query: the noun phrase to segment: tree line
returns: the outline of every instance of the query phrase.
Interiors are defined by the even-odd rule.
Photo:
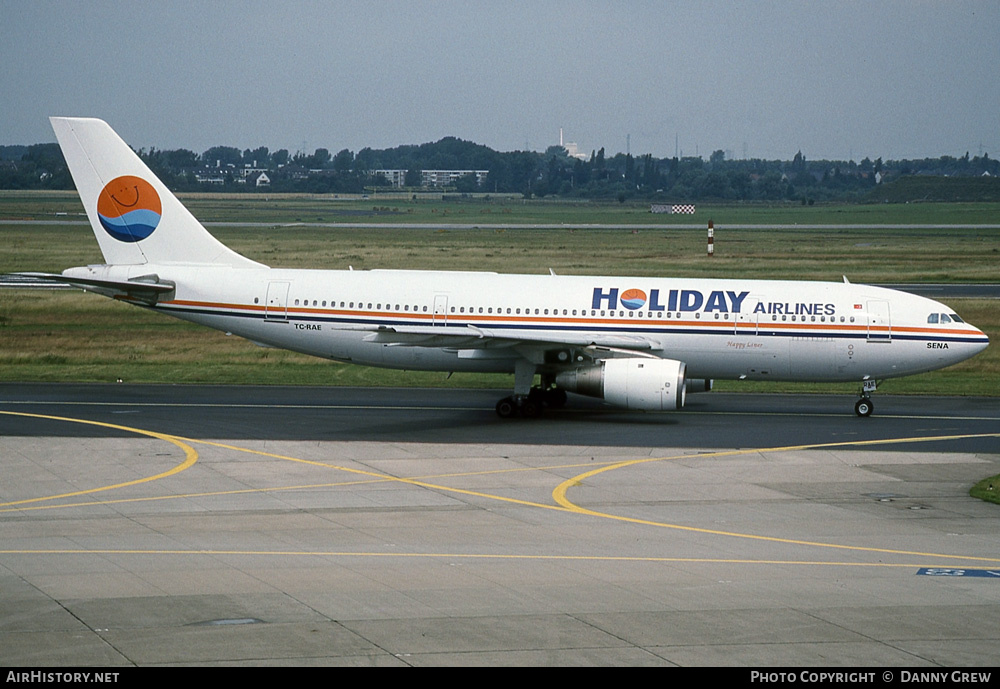
[[[570,156],[564,147],[552,146],[542,153],[531,151],[498,152],[482,145],[449,136],[437,142],[383,149],[342,150],[336,153],[321,147],[310,154],[260,146],[252,150],[218,145],[198,154],[190,150],[139,149],[138,155],[174,191],[247,191],[326,193],[357,193],[389,187],[389,181],[376,171],[406,169],[405,188],[418,191],[422,170],[489,170],[481,185],[473,174],[458,180],[450,190],[462,193],[517,193],[529,197],[669,201],[845,201],[869,199],[877,185],[906,176],[972,177],[1000,178],[1000,163],[987,155],[888,161],[865,158],[860,161],[809,160],[799,151],[792,160],[728,159],[722,150],[714,151],[707,160],[699,156],[657,158],[649,154],[637,156],[621,153],[608,157],[602,147],[583,159]],[[0,146],[0,189],[73,189],[73,185],[57,143],[26,146]],[[254,181],[262,171],[268,184],[259,188]]]

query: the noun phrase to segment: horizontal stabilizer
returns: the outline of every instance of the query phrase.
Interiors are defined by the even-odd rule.
[[[74,277],[61,274],[53,274],[33,272],[17,273],[25,277],[80,287],[85,290],[99,293],[113,297],[118,297],[122,296],[152,304],[158,302],[161,297],[173,292],[177,286],[171,281],[161,281],[157,275],[144,276],[130,280],[123,281]]]

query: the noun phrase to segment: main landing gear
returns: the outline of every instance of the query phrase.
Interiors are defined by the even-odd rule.
[[[548,387],[544,388],[537,386],[530,389],[528,395],[512,395],[499,400],[496,406],[496,412],[502,418],[512,418],[518,416],[525,418],[538,418],[546,407],[551,408],[561,408],[566,405],[567,395],[565,390],[555,387]]]
[[[874,407],[871,397],[871,393],[875,391],[877,387],[877,381],[873,380],[864,380],[860,397],[855,406],[855,412],[858,416],[863,418],[869,416],[873,413]]]
[[[512,418],[518,416],[525,418],[538,418],[545,407],[559,408],[565,405],[567,398],[566,391],[554,385],[554,376],[546,373],[541,374],[540,386],[532,386],[537,366],[526,359],[519,359],[515,364],[515,377],[514,394],[497,401],[496,412],[502,418]]]

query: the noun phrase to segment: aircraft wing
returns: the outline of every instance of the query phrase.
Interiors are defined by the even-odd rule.
[[[651,339],[636,335],[588,332],[572,333],[512,333],[469,325],[464,328],[437,326],[417,326],[397,325],[393,326],[364,326],[358,329],[373,331],[367,341],[398,346],[445,347],[459,349],[481,349],[507,347],[527,344],[538,345],[593,347],[593,346],[633,350],[648,350],[658,348],[658,343]]]

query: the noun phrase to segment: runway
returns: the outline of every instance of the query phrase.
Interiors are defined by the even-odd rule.
[[[1000,632],[1000,508],[967,497],[971,483],[1000,472],[1000,399],[875,396],[875,416],[855,418],[851,396],[702,394],[689,397],[689,409],[669,414],[623,412],[574,396],[574,406],[539,420],[499,420],[492,409],[500,391],[256,387],[8,384],[0,387],[0,663],[8,666],[249,665],[676,665],[921,667],[995,665]]]

